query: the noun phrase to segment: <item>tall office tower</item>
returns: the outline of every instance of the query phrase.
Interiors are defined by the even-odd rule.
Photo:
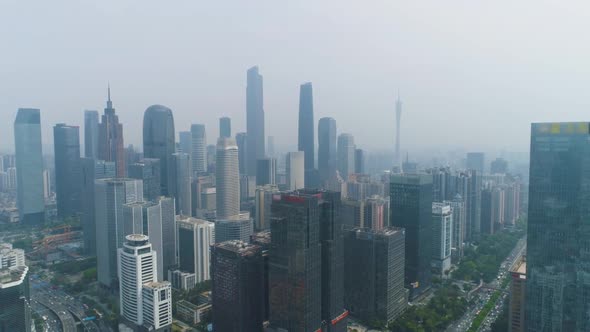
[[[246,133],[237,133],[235,138],[238,149],[239,171],[240,175],[244,175],[248,174],[247,171],[247,137]]]
[[[169,183],[176,180],[172,176],[172,171],[171,167],[172,161],[172,154],[176,153],[175,142],[175,137],[174,120],[172,112],[169,108],[161,105],[152,105],[145,110],[143,121],[143,146],[144,158],[160,159],[160,182],[162,195],[171,196],[169,188],[173,186]]]
[[[272,158],[265,158],[257,160],[257,166],[256,185],[259,186],[270,184],[272,185],[276,184],[276,159]]]
[[[390,192],[391,226],[405,228],[406,235],[405,248],[405,286],[410,289],[410,299],[414,300],[426,290],[430,288],[431,278],[430,268],[432,235],[432,176],[425,174],[395,174],[390,177]]]
[[[365,224],[365,212],[366,212],[364,200],[359,200],[343,199],[341,203],[341,211],[340,215],[342,219],[342,224],[348,228],[359,227],[367,227]]]
[[[299,195],[295,192],[282,194],[274,200],[271,209],[272,213],[271,224],[271,243],[269,277],[270,325],[274,328],[280,328],[291,331],[315,331],[322,328],[321,306],[322,302],[322,252],[320,238],[320,227],[318,205],[319,197],[312,195]],[[305,262],[305,264],[293,264],[297,261]]]
[[[391,322],[401,315],[407,305],[408,297],[408,291],[404,286],[405,234],[403,229],[388,227],[381,230],[374,230],[366,228],[352,228],[344,231],[344,295],[345,307],[350,310],[351,314],[365,321],[376,319],[385,323]]]
[[[275,143],[274,136],[268,136],[267,139],[267,156],[273,158],[275,158],[276,151],[275,150]]]
[[[80,154],[79,131],[78,126],[69,126],[65,124],[57,124],[54,128],[55,175],[56,179],[57,212],[60,218],[72,217],[81,212],[81,165]]]
[[[365,168],[366,160],[365,151],[361,149],[355,149],[355,173],[364,174],[365,172]]]
[[[206,146],[206,157],[207,169],[207,173],[211,174],[215,174],[216,152],[216,146],[215,144],[211,144]]]
[[[99,115],[98,111],[94,110],[85,110],[84,113],[84,156],[87,158],[97,159],[98,157],[99,128]]]
[[[590,257],[587,253],[590,243],[590,230],[587,225],[589,218],[589,189],[586,185],[590,168],[588,157],[590,152],[589,125],[586,121],[573,123],[533,123],[531,130],[530,166],[527,241],[527,267],[525,327],[527,331],[590,331],[590,320],[588,316],[590,309],[590,299],[587,295],[590,288]]]
[[[482,190],[481,181],[481,173],[477,173],[477,171],[469,170],[468,173],[469,174],[468,181],[469,188],[468,189],[468,196],[464,196],[469,200],[469,225],[468,229],[469,233],[469,238],[471,241],[476,240],[479,238],[481,231],[481,194]]]
[[[45,200],[49,199],[51,195],[51,180],[50,171],[48,170],[43,170],[43,195]],[[10,189],[15,189],[17,185],[13,185],[15,186]],[[16,168],[13,168],[15,172],[14,172],[16,176]]]
[[[192,137],[190,157],[192,165],[192,169],[191,175],[194,176],[207,172],[207,148],[205,126],[202,124],[191,124],[191,133]]]
[[[217,218],[215,222],[215,232],[216,242],[218,243],[231,240],[238,240],[248,242],[253,232],[253,221],[250,217],[249,212],[243,212],[225,219]]]
[[[240,211],[240,184],[238,158],[238,148],[235,141],[232,138],[220,137],[217,142],[216,173],[216,196],[217,218],[224,219],[238,215]]]
[[[126,171],[124,142],[123,133],[123,127],[118,118],[112,105],[110,94],[110,88],[109,86],[108,93],[107,107],[104,110],[104,114],[102,117],[102,121],[99,126],[98,159],[102,160],[115,162],[117,177],[124,177]]]
[[[96,256],[96,234],[95,211],[95,180],[100,179],[116,177],[116,166],[114,162],[107,162],[90,158],[81,158],[81,201],[82,207],[81,222],[83,234],[83,240],[85,253],[90,256]]]
[[[521,258],[510,268],[510,287],[509,298],[508,321],[508,332],[525,332],[525,318],[526,296],[526,261]]]
[[[175,215],[174,199],[162,196],[151,202],[134,202],[123,205],[123,212],[124,222],[123,229],[125,234],[143,234],[149,236],[153,248],[157,254],[158,265],[157,272],[157,280],[160,281],[166,279],[167,271],[176,265],[176,238]]]
[[[191,163],[190,156],[185,153],[174,153],[172,155],[171,172],[170,193],[175,199],[176,213],[183,215],[191,215],[192,211],[191,186]]]
[[[263,331],[264,301],[264,263],[261,246],[239,241],[228,241],[212,245],[211,250],[212,298],[213,325],[217,331],[240,332]]]
[[[308,82],[300,86],[299,112],[298,133],[298,151],[304,151],[305,163],[304,167],[306,176],[306,183],[312,183],[310,176],[314,173],[312,171],[315,167],[315,144],[314,127],[313,104],[313,92],[312,83]]]
[[[273,196],[279,192],[277,185],[266,185],[264,186],[257,187],[255,197],[255,229],[259,231],[261,230],[270,229],[271,208],[272,200]]]
[[[31,323],[29,280],[29,269],[25,264],[24,251],[20,249],[13,249],[12,245],[0,243],[0,331],[16,331],[31,332]]]
[[[402,109],[402,102],[400,99],[399,94],[396,103],[395,109],[396,111],[396,139],[395,143],[394,162],[394,168],[398,168],[401,170],[402,165],[402,160],[400,146],[400,133]]]
[[[265,322],[269,321],[270,310],[269,295],[269,280],[270,258],[269,253],[271,242],[271,233],[269,228],[267,230],[255,233],[251,236],[250,242],[261,247],[262,249],[263,262],[264,266],[263,287],[263,321]]]
[[[15,146],[16,155],[17,195],[17,205],[19,212],[19,219],[21,223],[30,225],[43,223],[45,218],[45,207],[43,193],[43,164],[41,134],[40,117],[40,110],[19,108],[14,124]]]
[[[364,202],[364,219],[362,225],[362,227],[370,228],[375,230],[379,230],[389,226],[389,203],[390,205],[389,199],[374,195],[368,198]]]
[[[159,262],[150,242],[148,236],[140,234],[131,234],[126,236],[126,242],[118,251],[118,266],[120,301],[120,313],[123,323],[130,324],[132,329],[137,329],[151,331],[171,331],[172,317],[172,299],[170,282],[157,282],[157,270]]]
[[[123,231],[124,227],[123,205],[129,203],[143,201],[143,190],[141,180],[123,178],[111,179],[99,179],[95,180],[95,203],[94,207],[95,213],[96,235],[97,267],[97,274],[99,283],[104,286],[109,287],[116,287],[117,271],[117,249],[122,247],[126,235]]]
[[[336,121],[332,118],[326,117],[320,119],[318,125],[318,161],[319,175],[321,183],[324,184],[331,178],[335,176],[337,167],[337,144]]]
[[[130,165],[139,162],[141,158],[142,154],[131,144],[130,144],[124,149],[125,155],[125,165]]]
[[[192,133],[189,131],[183,131],[179,132],[179,150],[181,150],[176,152],[181,152],[186,153],[190,155],[191,153],[192,137]]]
[[[474,170],[478,173],[477,174],[481,176],[484,173],[485,157],[483,152],[469,152],[466,156],[466,168],[470,170]]]
[[[451,206],[444,203],[434,202],[432,206],[432,266],[440,275],[444,275],[446,271],[449,271],[451,267],[451,253],[452,245],[453,223],[453,215]]]
[[[490,167],[490,173],[493,174],[502,174],[507,173],[508,169],[508,163],[505,159],[501,158],[497,158],[491,162]]]
[[[447,167],[436,167],[426,170],[427,174],[432,174],[433,180],[433,202],[441,202],[445,200],[449,200],[453,197],[449,195],[454,194],[453,189],[452,191],[449,184],[452,177],[451,170]]]
[[[179,270],[195,274],[195,280],[197,284],[206,280],[210,280],[210,246],[215,243],[215,227],[214,223],[196,218],[179,216],[177,219],[177,224],[178,238],[177,247],[178,254]]]
[[[250,176],[256,176],[256,161],[265,157],[265,128],[263,102],[263,78],[259,73],[259,67],[255,66],[247,70],[246,108],[247,118],[247,135],[246,139],[247,143],[246,166],[246,174]]]
[[[353,136],[349,134],[344,133],[338,136],[338,144],[337,148],[338,160],[338,170],[341,176],[344,180],[348,180],[348,176],[355,173],[355,147],[354,140]]]
[[[219,137],[222,137],[231,138],[231,119],[228,117],[221,117],[219,120],[219,127],[220,133]]]
[[[161,190],[161,184],[160,159],[152,158],[145,158],[136,163],[129,165],[128,169],[128,173],[129,178],[138,179],[143,181],[144,199],[147,201],[153,201],[162,195]]]
[[[452,247],[454,250],[452,260],[459,259],[463,258],[463,253],[465,238],[465,233],[466,215],[465,204],[460,194],[456,194],[455,198],[451,201],[443,201],[443,203],[450,205],[452,210],[453,225],[452,242]]]
[[[286,160],[287,184],[288,190],[296,190],[305,188],[305,164],[304,162],[305,156],[302,150],[297,152],[291,152],[287,153]]]

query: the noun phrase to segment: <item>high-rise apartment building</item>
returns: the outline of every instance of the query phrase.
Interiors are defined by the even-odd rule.
[[[332,118],[326,117],[320,119],[318,125],[318,164],[320,181],[323,185],[331,178],[335,176],[338,162],[337,155],[337,142],[336,121]]]
[[[355,173],[355,148],[354,139],[351,134],[343,133],[338,136],[338,144],[337,148],[338,160],[338,170],[341,176],[344,180],[348,180],[348,176]]]
[[[584,184],[589,180],[590,164],[588,157],[590,150],[589,122],[571,122],[569,123],[533,123],[531,130],[530,164],[527,240],[525,327],[527,331],[590,331],[590,298],[587,294],[590,286],[590,257],[587,253],[590,243],[590,228],[586,225],[590,217],[589,206],[590,188]]]
[[[192,215],[191,182],[191,163],[190,156],[185,153],[175,153],[170,157],[172,158],[171,169],[171,179],[169,192],[171,196],[175,198],[176,213],[184,215]]]
[[[113,107],[110,94],[110,88],[109,86],[107,105],[102,116],[102,121],[99,126],[98,159],[111,162],[115,162],[117,177],[124,177],[126,173],[126,158],[124,146],[123,127],[118,118]]]
[[[160,159],[152,158],[143,158],[139,162],[129,165],[128,170],[128,174],[129,178],[143,180],[144,199],[147,201],[151,201],[155,200],[162,195],[161,180]]]
[[[205,126],[202,124],[192,124],[191,127],[191,133],[192,137],[190,157],[192,165],[192,172],[191,176],[196,176],[203,173],[207,172],[207,149]]]
[[[176,153],[175,140],[175,135],[174,120],[172,112],[170,108],[160,105],[152,105],[145,110],[143,121],[143,148],[144,158],[160,159],[160,183],[162,195],[171,196],[169,189],[172,185],[171,182],[176,180],[172,176],[172,154]]]
[[[215,243],[215,227],[214,223],[204,220],[189,217],[179,216],[177,219],[177,226],[178,236],[177,245],[179,269],[185,272],[194,273],[196,278],[195,282],[199,283],[210,279],[210,246]]]
[[[99,283],[103,286],[110,287],[116,287],[117,277],[117,250],[122,247],[125,240],[124,227],[123,205],[128,203],[139,202],[143,201],[143,190],[141,180],[122,178],[101,179],[95,180],[95,213],[96,235],[97,267],[97,274]]]
[[[60,218],[72,217],[78,215],[81,211],[81,168],[80,151],[79,130],[79,126],[69,126],[65,124],[58,124],[53,128],[54,138],[55,168],[55,176],[57,203],[57,211]]]
[[[227,241],[211,246],[212,299],[213,325],[217,331],[239,332],[262,331],[264,308],[264,263],[261,246],[240,241]]]
[[[443,203],[450,205],[452,210],[453,226],[451,241],[454,252],[453,256],[459,259],[463,257],[465,237],[466,212],[465,208],[465,204],[462,198],[458,193],[452,201],[443,201]],[[451,258],[454,260],[456,258]]]
[[[41,134],[40,117],[40,110],[36,109],[29,109],[21,108],[18,111],[14,124],[15,146],[16,156],[17,198],[17,205],[19,212],[19,219],[22,224],[42,224],[45,219],[45,206],[43,194],[43,164]]]
[[[430,264],[432,253],[431,245],[432,241],[432,176],[427,174],[395,174],[390,177],[390,204],[391,226],[405,228],[405,286],[410,289],[410,299],[414,299],[430,288],[431,278]]]
[[[231,119],[228,117],[221,117],[219,120],[219,129],[220,133],[219,137],[224,137],[231,138]]]
[[[344,290],[344,300],[345,306],[353,316],[366,321],[376,319],[386,323],[391,322],[401,315],[407,306],[408,298],[408,291],[404,286],[405,234],[402,228],[386,228],[379,230],[374,230],[366,228],[351,228],[344,231]]]
[[[246,139],[247,143],[246,166],[247,175],[252,176],[256,176],[256,161],[265,157],[265,129],[263,101],[263,78],[259,73],[259,68],[255,66],[247,70],[246,106],[247,128],[247,135]]]
[[[220,137],[217,144],[216,173],[216,197],[217,217],[220,219],[226,219],[239,214],[240,210],[240,184],[238,158],[238,148],[235,142],[232,138]]]
[[[449,271],[451,267],[451,253],[452,245],[453,223],[453,215],[451,206],[444,203],[434,202],[432,205],[432,266],[440,275],[444,275],[446,271]]]
[[[88,158],[97,159],[98,157],[99,128],[99,115],[98,111],[94,110],[84,110],[84,157]]]

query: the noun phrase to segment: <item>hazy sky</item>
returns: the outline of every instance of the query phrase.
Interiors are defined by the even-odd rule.
[[[111,83],[113,104],[124,126],[126,144],[141,145],[143,111],[157,102],[173,109],[176,131],[188,130],[191,123],[205,123],[210,144],[218,135],[218,117],[231,116],[233,132],[245,130],[245,103],[246,69],[257,64],[263,77],[267,135],[274,135],[277,146],[296,147],[299,84],[313,81],[316,129],[319,117],[332,116],[337,120],[338,132],[351,132],[360,148],[393,148],[395,97],[399,88],[404,104],[402,119],[402,150],[460,146],[470,149],[528,150],[530,121],[590,120],[590,6],[587,1],[407,1],[259,0],[211,1],[136,1],[116,0],[86,1],[34,1],[4,0],[0,2],[0,150],[13,150],[13,122],[18,107],[40,107],[44,144],[52,144],[52,125],[61,122],[83,126],[83,109],[97,109],[102,113],[105,106],[107,81]]]

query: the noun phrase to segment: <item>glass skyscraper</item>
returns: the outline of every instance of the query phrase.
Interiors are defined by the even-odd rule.
[[[57,124],[54,128],[55,177],[58,216],[62,218],[71,217],[81,212],[82,207],[81,202],[81,167],[80,151],[79,126],[69,126],[65,124]]]
[[[171,168],[172,160],[172,154],[175,153],[175,137],[174,120],[172,112],[169,108],[161,105],[152,105],[145,110],[143,121],[143,138],[144,158],[153,158],[161,160],[159,165],[161,193],[167,196],[172,195],[169,189],[172,185],[171,182],[176,180],[172,177],[173,171]]]
[[[531,130],[529,206],[528,220],[525,322],[527,331],[590,331],[590,139],[589,122],[577,122],[575,123],[533,123]]]

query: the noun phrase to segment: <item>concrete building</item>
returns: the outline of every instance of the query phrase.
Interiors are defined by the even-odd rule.
[[[525,317],[526,295],[526,281],[527,277],[526,272],[526,262],[523,257],[510,269],[510,280],[509,311],[508,324],[509,332],[523,332],[527,331],[525,327]]]
[[[268,229],[270,229],[271,213],[271,207],[273,195],[277,195],[279,191],[277,185],[267,185],[263,186],[257,187],[255,197],[255,224],[254,226],[257,231]]]
[[[451,253],[452,245],[453,223],[453,215],[451,206],[445,203],[433,202],[432,207],[432,266],[442,277],[451,267]]]

